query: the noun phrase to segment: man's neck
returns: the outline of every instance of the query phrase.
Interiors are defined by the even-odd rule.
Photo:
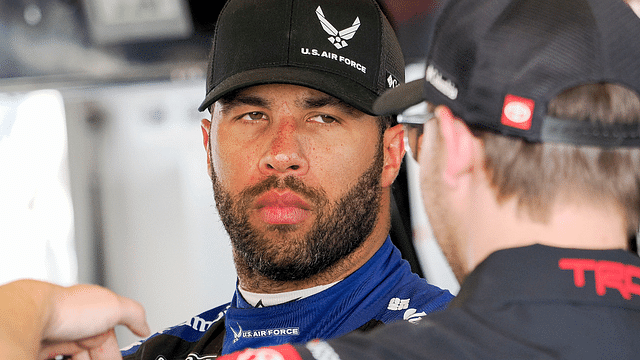
[[[526,210],[518,207],[516,199],[511,199],[498,205],[495,201],[480,216],[474,227],[468,231],[468,238],[467,251],[470,271],[491,253],[503,249],[538,244],[566,248],[591,249],[627,249],[626,225],[622,210],[611,203],[595,203],[591,201],[558,201],[551,210],[546,222],[532,219]]]
[[[338,281],[330,284],[313,287],[305,289],[272,294],[256,293],[247,291],[240,287],[237,288],[241,295],[247,303],[254,307],[266,307],[278,305],[302,299],[319,293],[329,288],[338,283]]]

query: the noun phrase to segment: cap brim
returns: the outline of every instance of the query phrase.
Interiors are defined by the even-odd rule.
[[[373,109],[374,113],[378,115],[387,115],[400,114],[406,109],[423,101],[424,101],[424,95],[425,79],[418,79],[389,90],[385,92],[374,102]]]
[[[339,75],[328,72],[324,70],[307,69],[288,66],[279,67],[254,69],[231,76],[224,80],[208,93],[205,99],[199,107],[199,111],[203,111],[209,108],[212,104],[223,96],[231,92],[252,86],[268,84],[290,84],[303,86],[318,90],[341,100],[359,110],[371,115],[376,115],[373,111],[373,104],[378,95],[367,89],[363,85]]]

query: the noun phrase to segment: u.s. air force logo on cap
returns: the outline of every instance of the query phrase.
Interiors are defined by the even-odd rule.
[[[322,10],[321,6],[318,6],[316,10],[316,14],[323,28],[330,36],[328,39],[337,49],[341,49],[349,45],[346,41],[352,39],[359,28],[361,26],[359,17],[356,18],[351,26],[342,30],[338,31],[326,18]]]
[[[307,56],[312,56],[326,59],[340,63],[367,75],[367,67],[361,63],[345,55],[344,52],[349,45],[348,41],[353,39],[361,25],[360,17],[356,16],[351,26],[339,31],[326,17],[322,8],[318,6],[315,11],[317,17],[321,26],[325,33],[320,33],[317,35],[331,35],[326,39],[337,48],[336,53],[326,49],[322,49],[316,44],[317,47],[311,47],[303,45],[300,50],[302,55]],[[359,50],[352,52],[352,55],[360,54]]]

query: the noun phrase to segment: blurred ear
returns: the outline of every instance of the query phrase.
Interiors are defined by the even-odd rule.
[[[459,187],[466,178],[474,169],[478,159],[478,147],[480,140],[475,137],[467,125],[460,119],[454,116],[450,109],[445,106],[438,106],[434,112],[439,119],[439,124],[446,153],[446,160],[443,174],[445,183],[452,187]]]
[[[201,127],[203,138],[203,144],[206,152],[207,158],[208,173],[211,178],[212,171],[211,156],[210,142],[209,138],[210,136],[211,122],[206,119],[201,119]]]
[[[398,124],[386,130],[384,134],[383,144],[384,148],[384,165],[381,180],[381,187],[390,187],[395,180],[399,172],[405,152],[404,137],[404,130],[402,125]]]

